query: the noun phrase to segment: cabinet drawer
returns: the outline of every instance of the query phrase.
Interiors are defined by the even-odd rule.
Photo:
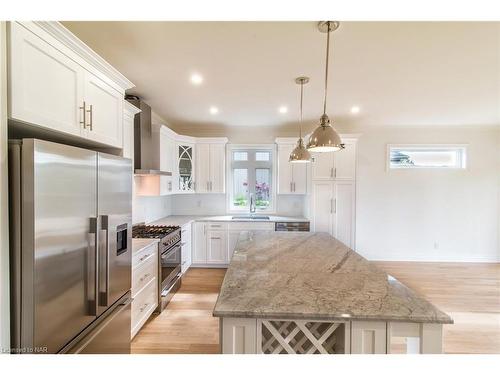
[[[272,222],[235,222],[233,223],[228,223],[227,226],[228,230],[238,230],[242,231],[251,230],[270,230],[274,231],[274,223]]]
[[[133,255],[132,264],[133,269],[139,267],[150,259],[156,257],[157,257],[158,251],[158,243],[154,243],[152,244]]]
[[[149,283],[151,279],[157,277],[158,269],[158,265],[156,256],[151,256],[146,260],[138,267],[133,270],[132,275],[132,296],[133,298]]]
[[[153,278],[146,286],[146,287],[139,292],[136,296],[132,302],[132,313],[131,320],[132,336],[134,336],[140,328],[149,317],[156,308],[158,304],[157,285],[157,279]]]
[[[213,222],[208,222],[210,223],[206,223],[206,229],[209,230],[225,230],[227,226],[227,224],[225,223],[219,222],[221,223]]]

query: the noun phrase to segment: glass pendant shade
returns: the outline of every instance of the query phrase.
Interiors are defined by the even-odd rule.
[[[290,162],[295,163],[307,163],[311,161],[311,156],[309,152],[305,147],[303,143],[303,139],[300,137],[298,141],[296,146],[291,153],[289,159]]]
[[[313,152],[331,152],[340,150],[344,148],[341,140],[339,134],[335,130],[330,124],[330,121],[327,115],[322,115],[320,121],[319,125],[310,136],[309,141],[307,145],[307,149]]]

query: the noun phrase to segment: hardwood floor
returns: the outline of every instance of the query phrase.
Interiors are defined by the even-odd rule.
[[[456,324],[444,326],[444,353],[500,353],[500,264],[442,263],[400,262],[377,262],[377,265],[426,298],[442,310],[451,315]],[[219,326],[217,318],[212,317],[212,311],[225,273],[224,269],[190,269],[183,279],[182,287],[173,298],[167,309],[161,314],[152,317],[132,341],[132,353],[219,353]]]
[[[439,263],[407,262],[377,262],[378,266],[427,299],[454,319],[454,325],[443,325],[444,353],[500,353],[500,264],[474,263]]]

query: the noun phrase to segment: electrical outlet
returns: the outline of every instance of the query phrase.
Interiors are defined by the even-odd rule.
[[[201,200],[198,200],[197,203],[197,207],[201,207]]]
[[[439,243],[438,242],[434,242],[434,249],[437,250],[439,249]]]

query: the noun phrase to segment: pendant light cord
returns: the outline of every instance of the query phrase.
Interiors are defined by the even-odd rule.
[[[301,84],[300,95],[300,113],[299,132],[299,137],[301,140],[302,136],[302,130],[303,112],[303,89],[304,83],[302,80]]]
[[[329,55],[330,35],[330,21],[327,21],[327,40],[326,57],[325,78],[325,82],[324,103],[324,109],[323,114],[326,115],[327,98],[328,80],[328,74],[329,68],[328,70],[329,60]]]

